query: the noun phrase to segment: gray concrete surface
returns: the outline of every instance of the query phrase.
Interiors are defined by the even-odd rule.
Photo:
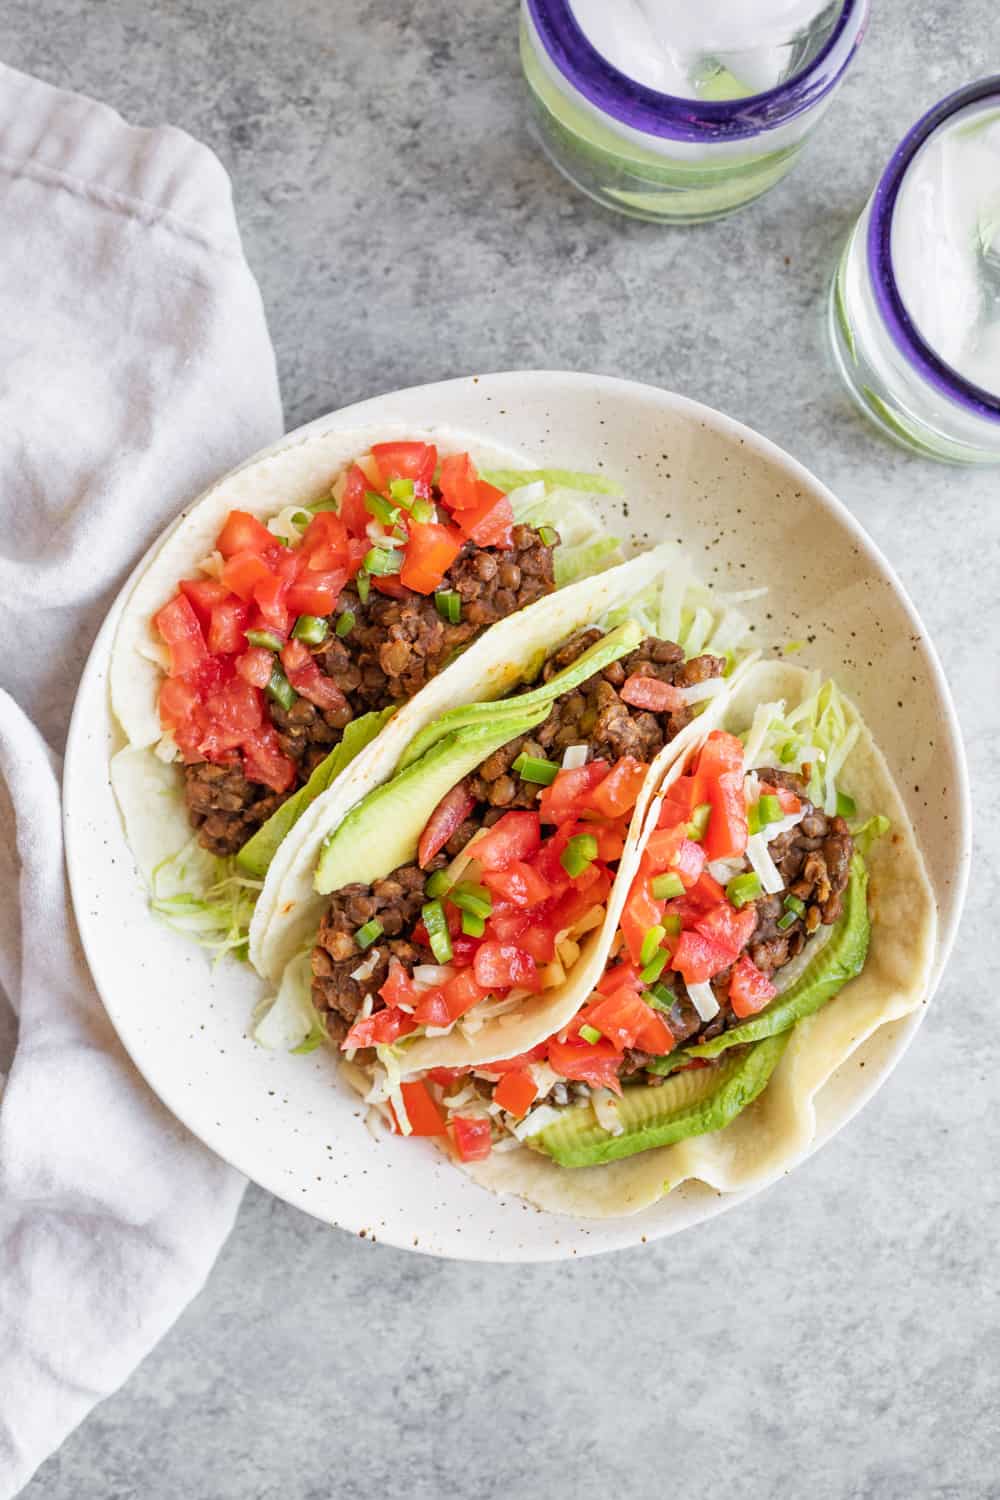
[[[478,369],[540,366],[603,370],[677,388],[742,418],[794,452],[840,493],[896,564],[939,645],[964,717],[975,778],[979,840],[975,885],[957,952],[918,1043],[865,1114],[783,1186],[680,1240],[578,1265],[501,1269],[435,1263],[333,1233],[253,1189],[209,1286],[123,1391],[103,1405],[28,1486],[28,1500],[314,1500],[372,1494],[391,1500],[519,1500],[523,1496],[809,1497],[813,1500],[957,1500],[999,1495],[997,1252],[998,1183],[996,933],[1000,807],[996,778],[1000,481],[921,463],[888,446],[853,413],[826,357],[820,312],[836,251],[892,144],[927,104],[996,63],[1000,28],[993,0],[877,0],[869,35],[853,75],[799,171],[748,212],[712,227],[671,232],[614,218],[577,195],[548,168],[526,136],[513,0],[282,0],[6,0],[0,46],[7,62],[111,102],[137,123],[175,122],[212,144],[232,173],[247,249],[269,309],[290,425],[374,392]]]

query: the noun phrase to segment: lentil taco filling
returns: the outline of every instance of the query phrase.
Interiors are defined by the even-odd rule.
[[[648,765],[691,721],[702,683],[720,684],[726,662],[708,653],[686,661],[683,650],[673,643],[650,637],[557,697],[540,723],[498,747],[448,792],[434,809],[420,838],[418,858],[369,885],[351,884],[332,893],[311,955],[313,1004],[328,1035],[349,1050],[390,1043],[423,1025],[438,1034],[459,1025],[475,1027],[477,1007],[516,1004],[519,997],[562,984],[580,936],[600,921]],[[545,663],[540,681],[550,683],[610,637],[594,628],[579,632]],[[517,709],[518,694],[504,704]]]
[[[449,456],[438,466],[435,447],[416,443],[381,444],[346,472],[331,508],[283,513],[278,522],[289,535],[279,535],[245,512],[230,511],[210,562],[216,576],[180,580],[177,593],[154,619],[170,654],[170,671],[160,696],[161,719],[183,757],[187,811],[202,846],[216,855],[233,855],[340,743],[345,727],[359,716],[409,700],[483,629],[543,597],[555,588],[554,551],[560,540],[554,528],[516,524],[508,496],[479,478],[467,454]]]

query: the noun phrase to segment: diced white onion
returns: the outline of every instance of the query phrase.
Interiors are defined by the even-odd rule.
[[[761,830],[761,835],[768,844],[780,836],[798,825],[805,817],[805,809],[801,807],[798,813],[788,814],[778,821],[766,825]]]
[[[722,677],[713,678],[678,689],[688,704],[692,704],[713,698],[726,691],[726,683]]]
[[[559,1121],[560,1115],[559,1110],[547,1105],[540,1105],[533,1109],[516,1125],[512,1127],[512,1132],[519,1140],[523,1140]]]
[[[569,770],[582,768],[586,763],[589,751],[587,744],[574,744],[566,748],[562,761],[562,768]]]
[[[378,948],[373,948],[366,958],[350,975],[351,979],[358,981],[366,980],[375,972],[379,959],[379,952]]]
[[[706,981],[698,983],[687,983],[686,987],[689,996],[702,1021],[707,1022],[713,1019],[718,1013],[720,1008],[713,991],[710,983]]]
[[[559,1077],[547,1062],[537,1062],[529,1065],[528,1069],[536,1086],[536,1097],[543,1099],[560,1080]]]
[[[467,1036],[472,1036],[482,1029],[484,1022],[470,1013],[461,1019],[459,1023],[460,1030]]]
[[[768,894],[776,894],[784,888],[784,881],[768,851],[766,838],[762,832],[750,836],[747,843],[747,857],[753,869],[760,879],[763,890]]]
[[[171,731],[167,730],[163,734],[154,749],[154,755],[160,760],[166,763],[171,763],[177,760],[181,754]]]
[[[434,987],[444,984],[454,976],[455,971],[452,965],[440,965],[422,964],[414,967],[412,977],[416,985]]]
[[[744,867],[744,861],[740,858],[732,858],[728,859],[721,859],[709,862],[707,867],[711,877],[721,884],[726,885],[731,879],[742,871]]]
[[[455,1023],[451,1022],[446,1027],[439,1027],[425,1026],[425,1035],[429,1037],[438,1037],[450,1034],[453,1029]]]
[[[443,1100],[446,1109],[450,1111],[460,1107],[474,1097],[475,1097],[477,1092],[472,1085],[467,1085],[458,1092],[452,1095],[446,1096]]]
[[[624,1126],[619,1115],[619,1101],[617,1097],[610,1089],[600,1088],[592,1091],[591,1101],[600,1126],[614,1136],[624,1134]]]
[[[220,579],[225,563],[220,551],[214,551],[197,564],[198,570],[207,575],[216,579]]]

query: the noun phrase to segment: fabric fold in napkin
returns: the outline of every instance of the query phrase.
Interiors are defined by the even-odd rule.
[[[0,67],[0,558],[0,1075],[8,1073],[0,1101],[0,1500],[12,1496],[94,1404],[119,1386],[199,1290],[232,1223],[244,1182],[185,1131],[150,1093],[119,1044],[92,984],[78,941],[65,879],[60,808],[60,758],[80,670],[112,597],[152,538],[206,483],[281,433],[281,412],[273,356],[257,287],[243,257],[226,172],[211,152],[177,129],[130,129],[113,110]]]

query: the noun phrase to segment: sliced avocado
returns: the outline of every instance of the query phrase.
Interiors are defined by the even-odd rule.
[[[400,768],[405,769],[421,758],[434,744],[455,731],[489,720],[496,723],[499,714],[514,716],[522,714],[532,707],[543,705],[547,713],[556,698],[576,687],[640,645],[645,634],[642,628],[635,620],[627,620],[623,625],[605,635],[568,667],[548,681],[527,692],[499,702],[479,702],[462,706],[445,713],[415,736],[401,759]]]
[[[625,1088],[618,1106],[618,1118],[624,1129],[615,1136],[599,1123],[592,1104],[563,1109],[560,1120],[527,1139],[530,1146],[547,1154],[563,1167],[594,1166],[724,1128],[763,1091],[787,1044],[788,1032],[756,1044],[711,1066],[680,1072],[658,1087],[636,1085]]]
[[[452,733],[418,761],[366,796],[327,837],[321,851],[314,880],[315,890],[324,895],[353,883],[369,884],[415,858],[421,833],[441,798],[494,751],[534,727],[547,715],[548,706],[536,705],[516,719],[506,716]]]
[[[852,859],[843,911],[830,938],[789,988],[757,1015],[708,1042],[685,1049],[688,1057],[714,1058],[728,1048],[756,1041],[786,1031],[799,1021],[817,1012],[863,969],[871,936],[867,902],[868,872],[864,861],[857,852]]]
[[[346,728],[340,742],[316,768],[306,783],[271,816],[237,854],[236,862],[242,871],[257,878],[264,878],[278,847],[307,808],[346,768],[361,750],[372,741],[396,711],[394,705],[384,711],[369,713],[351,722]]]

